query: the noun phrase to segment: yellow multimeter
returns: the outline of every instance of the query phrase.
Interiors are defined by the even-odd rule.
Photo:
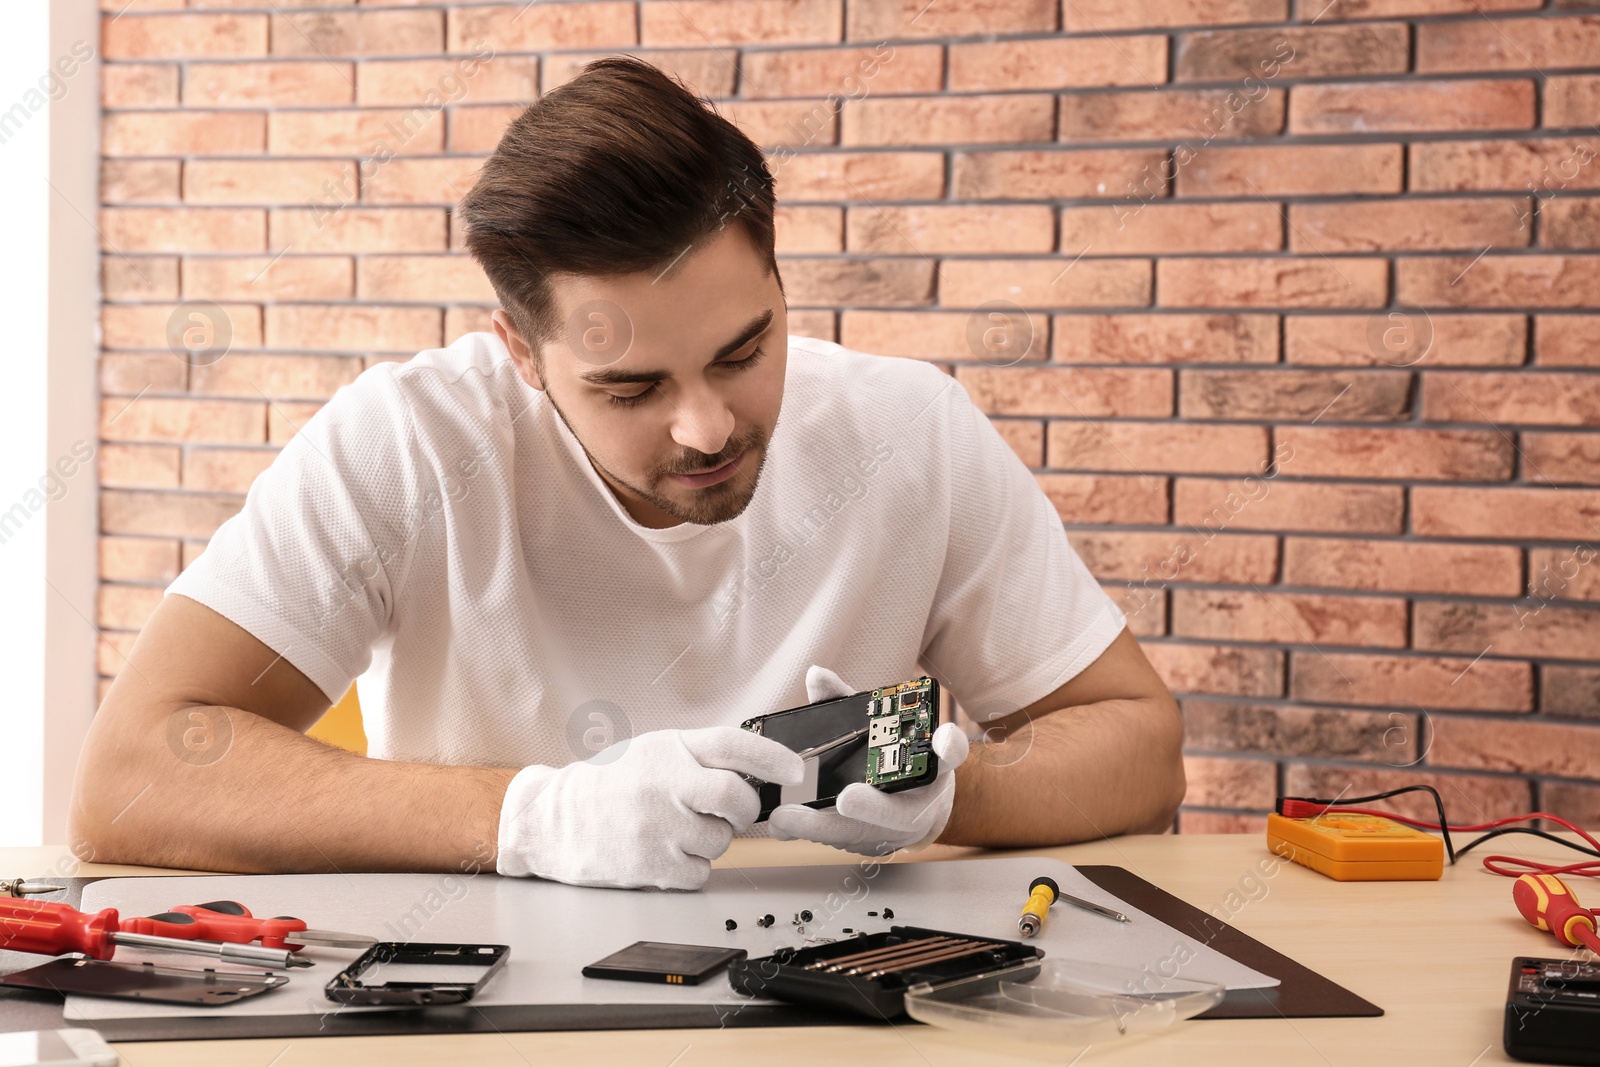
[[[1310,818],[1290,818],[1271,812],[1267,818],[1267,843],[1270,851],[1339,881],[1390,880],[1438,880],[1444,867],[1444,849],[1442,839],[1383,817],[1360,814],[1329,813]]]

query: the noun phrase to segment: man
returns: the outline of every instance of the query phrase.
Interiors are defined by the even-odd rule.
[[[362,374],[301,429],[155,610],[96,716],[78,770],[72,832],[102,860],[241,871],[495,869],[583,884],[696,888],[735,834],[752,832],[758,797],[744,776],[794,784],[804,771],[795,753],[736,727],[751,716],[930,673],[992,729],[972,746],[954,723],[936,734],[943,767],[936,782],[892,796],[859,784],[826,811],[785,804],[770,830],[872,855],[931,842],[1022,847],[1167,828],[1184,791],[1179,714],[1113,605],[1069,546],[1051,504],[956,381],[931,366],[789,336],[774,248],[772,179],[756,146],[677,83],[635,59],[600,60],[514,120],[456,217],[502,303],[488,332]],[[303,736],[358,675],[371,758],[355,756]]]

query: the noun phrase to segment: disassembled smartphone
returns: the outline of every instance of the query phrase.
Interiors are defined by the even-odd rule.
[[[806,780],[798,787],[753,781],[760,791],[761,811],[757,821],[763,821],[782,803],[803,803],[816,809],[831,807],[846,786],[860,781],[891,793],[932,782],[937,773],[937,760],[930,739],[939,722],[938,686],[931,677],[923,677],[843,697],[827,700],[746,720],[741,728],[778,741],[808,759]]]
[[[443,1005],[464,1003],[472,998],[503,965],[510,950],[508,945],[391,942],[378,942],[331,980],[324,991],[328,999],[348,1005]],[[372,981],[374,970],[383,981]],[[448,978],[445,982],[424,979]],[[474,974],[469,968],[481,969]]]

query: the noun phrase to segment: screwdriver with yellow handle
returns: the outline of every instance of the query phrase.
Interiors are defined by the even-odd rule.
[[[1528,922],[1541,930],[1553,933],[1559,942],[1568,947],[1585,947],[1600,953],[1600,941],[1594,912],[1583,907],[1566,884],[1556,875],[1530,873],[1519,876],[1513,886],[1513,899],[1519,911]]]
[[[1042,930],[1045,918],[1052,904],[1059,900],[1079,908],[1125,923],[1132,921],[1122,913],[1076,896],[1061,892],[1057,883],[1046,875],[1033,880],[1029,888],[1029,896],[1018,922],[1019,933],[1024,937],[1034,937]]]
[[[297,957],[291,949],[166,937],[120,930],[118,909],[108,907],[95,914],[82,912],[64,903],[0,897],[0,949],[49,955],[80,953],[99,960],[109,960],[119,945],[203,955],[226,961],[283,969],[312,966],[312,961]]]

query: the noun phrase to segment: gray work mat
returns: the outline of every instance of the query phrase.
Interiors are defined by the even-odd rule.
[[[294,970],[287,988],[218,1010],[77,997],[67,1001],[67,1024],[91,1025],[113,1040],[559,1029],[806,1025],[860,1022],[734,993],[723,974],[700,986],[670,986],[583,978],[580,967],[639,939],[744,948],[755,957],[817,937],[849,937],[842,929],[876,931],[903,924],[1014,939],[1017,914],[1032,878],[1048,873],[1064,890],[1125,911],[1136,921],[1124,925],[1059,905],[1037,943],[1051,955],[1138,967],[1170,967],[1177,938],[1193,948],[1184,976],[1217,979],[1241,990],[1277,986],[1277,980],[1221,954],[1134,907],[1063,862],[1031,858],[999,858],[904,864],[718,869],[700,893],[673,893],[583,888],[532,879],[396,874],[175,877],[97,880],[82,889],[83,909],[116,906],[126,915],[151,914],[181,903],[237,898],[259,915],[295,914],[320,928],[366,933],[387,940],[486,942],[512,945],[509,964],[472,1004],[444,1009],[342,1008],[323,997],[323,986],[357,952],[314,948],[315,968]],[[12,1015],[16,991],[5,990],[0,1028],[23,1028]],[[204,966],[200,957],[127,954],[181,966]],[[0,966],[11,971],[41,960],[12,953]],[[803,909],[814,914],[803,935],[791,921]],[[778,920],[770,930],[756,927],[755,919],[770,912]]]

